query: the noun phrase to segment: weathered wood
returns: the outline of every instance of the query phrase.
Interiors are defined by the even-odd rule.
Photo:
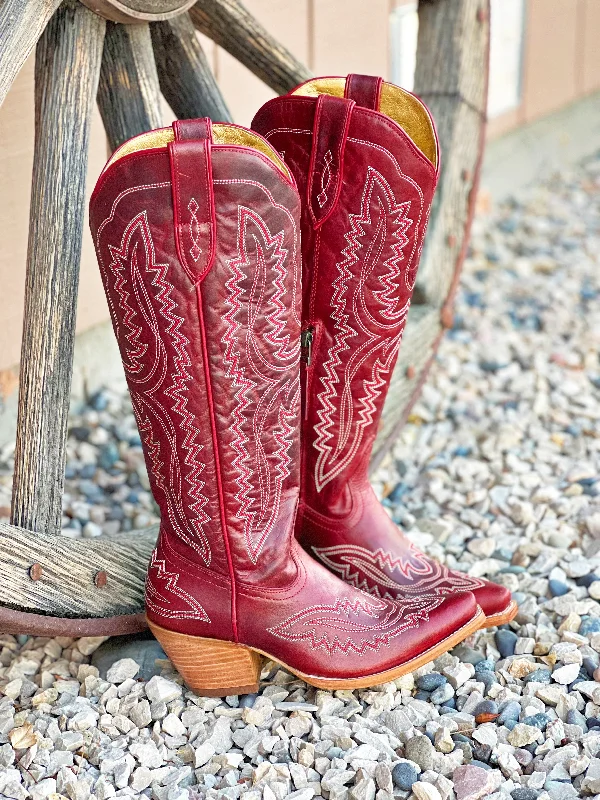
[[[310,71],[268,33],[247,10],[239,0],[200,0],[190,10],[190,15],[195,26],[232,55],[276,92],[282,95],[311,77]]]
[[[410,312],[410,323],[406,327],[397,364],[392,376],[390,387],[383,414],[371,464],[372,471],[377,467],[394,442],[400,428],[405,422],[415,401],[418,397],[429,367],[444,331],[440,319],[440,309],[432,305],[412,305]]]
[[[117,537],[99,537],[95,539],[74,539],[40,533],[34,536],[27,530],[0,522],[0,607],[18,608],[26,612],[62,617],[89,618],[138,613],[144,609],[144,584],[148,561],[158,533],[158,526],[139,531],[120,533]],[[106,584],[99,588],[95,583],[99,572],[106,572]],[[33,564],[38,566],[36,581],[29,576]]]
[[[419,4],[419,32],[414,91],[427,103],[435,119],[440,139],[442,155],[441,175],[431,215],[415,292],[399,357],[383,413],[382,425],[375,445],[371,468],[376,468],[391,446],[400,428],[406,420],[433,359],[445,328],[451,325],[453,301],[468,242],[484,142],[489,52],[489,0],[422,0]]]
[[[70,0],[56,12],[37,45],[35,72],[35,137],[22,349],[21,354],[19,402],[12,505],[12,522],[31,531],[56,533],[60,530],[67,427],[72,370],[75,318],[81,249],[90,122],[99,76],[105,21],[78,3]]]
[[[195,0],[81,0],[82,3],[96,13],[110,21],[121,23],[133,23],[148,22],[164,20],[185,12],[194,4]]]
[[[160,127],[162,123],[160,89],[153,52],[149,24],[125,25],[107,22],[97,98],[100,111],[111,150],[115,149],[126,140],[143,132]]]
[[[23,634],[37,636],[52,637],[61,636],[76,637],[89,636],[96,637],[100,636],[104,637],[136,634],[145,631],[148,626],[145,612],[108,617],[59,617],[27,612],[2,606],[0,606],[0,628],[4,633]]]
[[[442,157],[442,171],[430,220],[418,285],[430,302],[444,303],[460,265],[457,260],[469,235],[469,197],[476,192],[477,167],[481,157],[486,116],[489,37],[489,10],[487,0],[460,0],[460,2],[426,2],[419,5],[419,37],[414,89],[429,106],[438,127]]]
[[[194,27],[189,15],[185,14],[168,21],[151,24],[152,38],[161,91],[178,119],[186,119],[209,116],[213,121],[229,122],[232,118],[209,65]]]
[[[9,89],[18,73],[40,37],[52,15],[60,4],[60,0],[4,0],[0,5],[0,105],[2,104]]]

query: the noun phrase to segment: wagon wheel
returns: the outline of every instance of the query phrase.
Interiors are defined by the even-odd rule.
[[[237,0],[121,0],[27,0],[5,0],[0,7],[0,104],[33,47],[37,44],[35,80],[35,141],[11,525],[0,523],[0,630],[51,635],[116,635],[144,629],[143,590],[147,562],[158,532],[155,528],[84,541],[60,537],[67,428],[90,123],[94,100],[98,102],[111,149],[143,131],[160,126],[160,93],[179,117],[209,116],[226,122],[230,116],[194,31],[201,30],[280,94],[309,78],[311,73],[265,31]],[[430,106],[438,123],[445,159],[415,302],[409,317],[402,357],[396,369],[374,460],[382,457],[416,397],[443,331],[451,324],[452,298],[467,242],[483,142],[484,114],[487,92],[488,0],[420,0],[416,89]]]

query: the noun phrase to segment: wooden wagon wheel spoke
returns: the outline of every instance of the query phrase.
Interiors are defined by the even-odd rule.
[[[152,38],[160,84],[163,95],[178,118],[183,119],[207,116],[216,121],[231,121],[231,115],[218,87],[190,18],[186,13],[168,21],[151,24]]]
[[[58,534],[61,524],[61,511],[78,283],[84,213],[86,175],[90,124],[99,76],[105,21],[78,3],[69,1],[56,12],[38,43],[35,70],[35,141],[20,378],[18,421],[12,505],[12,522],[30,530]]]
[[[200,0],[190,10],[190,16],[195,26],[243,64],[278,94],[284,94],[312,76],[309,70],[267,32],[238,0]]]
[[[481,0],[462,0],[458,2],[421,3],[419,9],[420,35],[415,76],[415,90],[429,106],[438,127],[442,154],[448,154],[442,161],[442,172],[429,225],[419,283],[420,288],[429,302],[441,305],[448,303],[448,294],[460,271],[454,267],[469,236],[470,220],[469,198],[475,196],[479,165],[483,151],[487,95],[487,70],[480,67],[488,62],[488,36],[480,36],[482,26],[487,26],[487,4]],[[448,67],[439,69],[440,62]]]
[[[111,150],[115,149],[126,140],[145,131],[160,127],[162,123],[160,92],[148,23],[125,25],[108,22],[106,30],[98,90],[98,104]]]
[[[29,0],[25,2],[21,0],[5,0],[0,6],[0,105],[2,104],[9,89],[18,73],[39,39],[52,15],[60,4],[60,0]]]
[[[419,4],[419,32],[415,78],[415,91],[430,107],[438,129],[442,152],[442,172],[431,214],[415,292],[398,361],[393,375],[371,464],[374,470],[390,448],[418,396],[445,329],[451,327],[453,302],[469,236],[484,145],[489,59],[489,0],[428,0]]]

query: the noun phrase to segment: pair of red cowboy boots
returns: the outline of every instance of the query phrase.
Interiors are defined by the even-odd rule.
[[[313,80],[263,106],[252,123],[254,130],[196,119],[137,136],[116,151],[101,175],[90,203],[91,229],[162,525],[147,577],[146,600],[149,625],[190,687],[202,694],[225,695],[256,691],[263,655],[273,659],[309,683],[324,688],[362,688],[394,679],[439,655],[482,626],[508,621],[516,610],[505,588],[452,571],[419,552],[396,528],[374,496],[366,475],[370,454],[405,323],[439,168],[438,142],[429,112],[416,97],[380,79],[356,75]]]

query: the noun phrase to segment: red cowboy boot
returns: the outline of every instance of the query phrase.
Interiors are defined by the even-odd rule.
[[[345,78],[321,78],[309,81],[287,95],[267,102],[251,124],[281,153],[296,179],[302,201],[303,308],[303,356],[302,469],[298,537],[307,550],[347,582],[380,598],[404,598],[430,592],[445,596],[471,590],[487,617],[484,627],[512,620],[517,610],[507,588],[454,571],[421,553],[396,527],[376,498],[368,480],[368,464],[406,320],[439,169],[438,139],[429,112],[415,96],[378,78],[352,75]]]
[[[105,168],[90,202],[91,229],[142,441],[153,492],[161,513],[161,532],[148,572],[146,599],[149,625],[190,687],[204,694],[226,695],[257,690],[262,655],[269,656],[314,686],[356,689],[392,679],[435,657],[478,627],[482,616],[472,595],[463,594],[447,599],[430,594],[397,603],[370,597],[333,576],[301,549],[292,536],[299,491],[299,403],[300,309],[299,197],[290,174],[273,149],[257,135],[233,125],[210,125],[210,120],[192,120],[136,137],[121,147]]]

